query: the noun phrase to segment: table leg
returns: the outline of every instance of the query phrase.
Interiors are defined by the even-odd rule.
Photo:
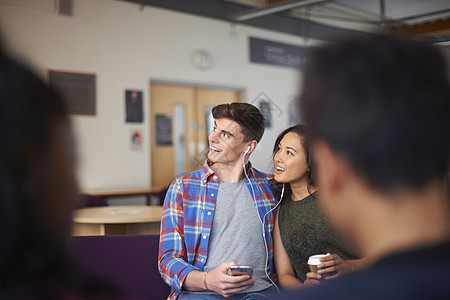
[[[127,224],[126,233],[129,234],[159,234],[160,232],[160,222],[154,222],[150,223],[141,223]]]
[[[120,235],[127,234],[127,224],[105,224],[105,234],[108,235]]]
[[[73,223],[72,226],[72,235],[75,236],[86,236],[101,235],[105,235],[105,225],[103,224],[93,224],[77,223]]]

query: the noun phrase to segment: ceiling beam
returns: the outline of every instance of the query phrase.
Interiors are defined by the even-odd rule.
[[[232,14],[229,18],[236,21],[241,21],[248,20],[254,18],[276,13],[294,8],[298,8],[306,6],[316,5],[317,4],[332,1],[330,0],[285,0],[287,1],[282,1],[272,4],[266,6],[261,8],[246,10]]]
[[[385,26],[399,26],[403,25],[407,22],[414,20],[426,18],[434,17],[434,19],[444,19],[449,17],[448,14],[450,12],[450,8],[446,8],[441,10],[429,12],[413,15],[409,15],[409,16],[397,19],[385,20],[384,22],[380,22],[380,25]]]
[[[432,22],[425,23],[394,28],[393,29],[394,32],[410,36],[434,35],[448,33],[450,33],[450,19],[443,19],[445,20],[440,20]]]
[[[251,9],[251,7],[231,1],[211,0],[116,0],[113,1],[120,1],[131,2],[142,6],[140,7],[151,6],[181,12],[228,22],[235,24],[241,24],[274,31],[291,34],[298,36],[328,41],[336,42],[345,37],[360,37],[365,36],[369,33],[359,31],[340,28],[286,15],[282,13],[277,13],[268,15],[253,19],[237,22],[229,17],[235,13]]]

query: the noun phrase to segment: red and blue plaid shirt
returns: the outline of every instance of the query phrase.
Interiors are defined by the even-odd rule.
[[[160,273],[165,282],[172,287],[172,291],[168,299],[176,299],[182,290],[182,285],[188,273],[194,270],[202,271],[207,259],[209,242],[219,184],[219,179],[206,161],[203,168],[195,171],[175,180],[170,186],[165,199],[161,223],[158,265]],[[266,243],[269,250],[269,268],[274,278],[272,232],[274,224],[275,210],[269,212],[276,204],[269,181],[271,177],[264,173],[258,171],[249,165],[248,176],[250,180],[247,185],[251,195],[255,193],[254,197],[260,218],[264,219]]]

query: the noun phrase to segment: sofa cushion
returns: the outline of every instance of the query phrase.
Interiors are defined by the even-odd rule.
[[[76,258],[84,269],[90,273],[107,279],[118,285],[127,297],[143,299],[166,299],[170,292],[169,286],[164,283],[158,271],[157,264],[159,241],[159,235],[108,235],[104,236],[82,236],[72,237],[72,246],[74,254]]]

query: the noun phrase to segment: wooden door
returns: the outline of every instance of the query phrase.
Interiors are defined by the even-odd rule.
[[[241,92],[233,90],[202,88],[154,83],[150,86],[151,109],[151,187],[167,186],[177,177],[183,175],[201,167],[205,161],[208,150],[208,136],[212,123],[211,108],[219,104],[240,101]]]
[[[176,149],[178,141],[186,144],[195,140],[195,130],[189,125],[194,123],[194,108],[193,106],[195,94],[195,90],[190,87],[166,85],[162,84],[151,84],[151,143],[151,172],[152,186],[156,187],[167,186],[176,176],[181,174],[176,174]],[[192,169],[190,162],[191,151],[196,149],[189,147],[184,147],[184,165],[180,168],[187,171]],[[174,130],[181,122],[186,134],[180,137],[175,136]],[[169,121],[170,128],[169,132],[164,133],[164,121]],[[184,112],[184,118],[176,118],[177,112],[181,108]],[[169,134],[170,142],[164,141],[164,137],[160,135]]]

